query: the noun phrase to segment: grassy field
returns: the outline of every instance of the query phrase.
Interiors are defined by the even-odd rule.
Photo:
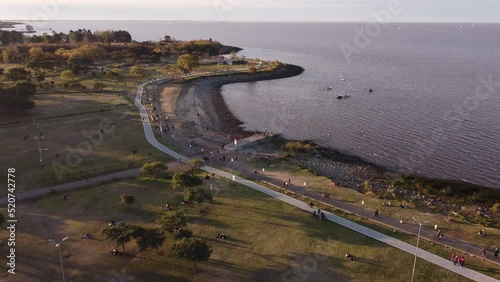
[[[321,222],[302,211],[249,189],[224,180],[216,180],[216,186],[220,188],[214,203],[205,205],[203,213],[198,213],[198,206],[180,205],[182,192],[172,190],[168,181],[153,182],[139,179],[68,193],[68,201],[63,201],[61,195],[52,195],[36,201],[23,203],[18,206],[17,254],[18,260],[18,275],[5,277],[7,281],[55,281],[61,278],[57,250],[46,240],[69,236],[70,240],[63,243],[62,248],[67,281],[109,281],[121,273],[135,277],[135,281],[361,281],[409,281],[414,257],[331,223]],[[195,273],[191,262],[178,261],[168,256],[171,238],[162,246],[160,256],[154,251],[138,252],[134,242],[126,245],[128,255],[120,257],[110,256],[108,252],[114,247],[114,242],[105,241],[99,230],[111,220],[125,221],[144,226],[152,226],[165,201],[188,214],[189,227],[195,236],[205,238],[213,250],[212,256],[208,262],[199,264],[199,270]],[[416,272],[416,281],[428,281],[429,277],[434,281],[468,281],[459,276],[420,260]],[[136,201],[130,209],[118,204],[119,194],[127,192],[136,195]],[[87,231],[96,237],[92,240],[83,240],[78,237]],[[346,260],[344,256],[347,251],[359,258],[355,261]],[[214,239],[218,232],[224,232],[229,238],[225,240]],[[1,230],[1,238],[6,238],[6,230]],[[5,244],[2,244],[1,253],[6,252]]]
[[[484,245],[491,249],[499,246],[497,240],[500,236],[500,230],[494,228],[490,228],[468,222],[462,218],[458,217],[454,217],[452,222],[448,222],[442,214],[428,209],[423,210],[408,202],[403,202],[409,207],[406,209],[399,208],[400,202],[393,202],[391,207],[386,206],[382,206],[382,200],[376,197],[369,196],[351,189],[332,185],[332,181],[325,177],[317,176],[309,170],[300,168],[285,161],[274,161],[272,167],[266,168],[266,175],[274,176],[279,179],[285,179],[292,175],[295,183],[307,183],[307,189],[316,192],[329,194],[336,199],[339,199],[359,206],[363,200],[367,209],[379,209],[380,213],[407,222],[411,222],[417,210],[419,218],[423,218],[430,221],[429,226],[437,225],[446,235],[459,239],[472,242],[478,245]],[[263,161],[252,160],[248,163],[256,169],[260,169],[263,165]],[[483,228],[489,236],[482,237],[476,234]]]
[[[144,137],[139,114],[127,94],[130,91],[135,91],[138,84],[148,78],[123,75],[123,81],[115,81],[102,78],[102,73],[98,71],[96,77],[107,86],[101,91],[97,92],[92,89],[94,81],[91,74],[81,74],[75,77],[74,81],[86,86],[86,89],[63,88],[63,84],[67,82],[59,77],[57,72],[47,74],[47,81],[51,81],[54,75],[54,84],[49,86],[48,91],[40,89],[34,98],[36,105],[35,110],[14,114],[3,114],[0,123],[0,135],[2,139],[2,145],[0,149],[0,168],[16,167],[18,174],[17,191],[20,192],[93,176],[140,166],[145,162],[152,160],[168,161],[172,160],[151,146]],[[40,162],[38,143],[34,136],[40,138],[40,144],[43,167]],[[4,196],[7,192],[1,191],[0,196]],[[32,121],[34,117],[37,122],[35,126]],[[137,149],[137,154],[132,153]]]

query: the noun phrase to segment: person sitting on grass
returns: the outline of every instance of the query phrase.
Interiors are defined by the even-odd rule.
[[[119,252],[116,248],[114,249],[111,251],[110,250],[110,254],[114,256],[119,255],[120,255],[120,250]]]
[[[354,261],[355,257],[352,255],[348,253],[347,252],[345,256],[348,260],[349,259],[352,261]]]
[[[90,239],[91,235],[89,233],[85,233],[81,235],[81,239]]]
[[[223,233],[218,233],[216,237],[218,239],[226,239],[227,238],[225,234]]]

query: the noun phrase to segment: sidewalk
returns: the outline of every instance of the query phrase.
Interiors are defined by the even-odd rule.
[[[287,191],[302,195],[339,209],[385,225],[410,234],[417,235],[419,225],[407,223],[402,224],[397,220],[382,215],[374,216],[373,211],[364,209],[360,207],[330,198],[322,198],[320,194],[296,186],[290,185]],[[32,191],[16,195],[17,201],[41,196],[52,192],[78,188],[131,177],[137,177],[140,173],[139,168],[128,170],[83,180]],[[212,167],[205,166],[201,169],[236,182],[297,207],[310,213],[317,209],[309,207],[306,203],[251,181]],[[333,222],[404,251],[413,255],[416,247],[333,214],[325,211],[326,219]],[[445,259],[423,250],[418,250],[418,257],[475,281],[499,281],[493,278],[467,268],[461,268],[452,264],[449,259]],[[143,124],[145,135],[149,143],[161,151],[184,163],[190,159],[166,147],[156,140],[149,120],[147,111],[140,102],[140,92],[147,82],[138,87],[138,94],[135,101],[143,118]],[[441,241],[436,241],[436,231],[422,226],[421,237],[447,246],[454,249],[460,250],[473,256],[480,256],[481,248],[472,244],[446,237]],[[282,180],[271,178],[261,174],[256,175],[251,171],[237,171],[246,177],[257,178],[262,181],[281,189]],[[0,198],[0,205],[6,206],[8,198]],[[494,254],[487,252],[488,260],[498,264],[498,261],[491,260]]]

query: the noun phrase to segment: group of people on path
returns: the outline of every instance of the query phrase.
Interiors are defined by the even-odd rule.
[[[451,258],[452,263],[455,265],[460,265],[458,266],[462,267],[464,266],[464,262],[465,260],[464,256],[459,256],[454,254],[456,253],[452,253]]]
[[[324,212],[319,209],[317,211],[313,211],[313,217],[315,218],[319,218],[321,220],[325,219],[326,217],[324,213]],[[312,203],[313,202],[309,203],[312,204]]]

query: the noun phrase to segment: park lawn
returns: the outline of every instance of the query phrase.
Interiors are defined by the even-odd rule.
[[[412,203],[404,202],[409,208],[403,209],[399,208],[400,201],[393,201],[391,207],[387,206],[382,206],[382,201],[388,202],[375,196],[366,195],[352,189],[333,185],[331,180],[323,176],[317,176],[310,170],[301,168],[286,161],[282,160],[272,161],[272,167],[266,167],[266,174],[281,179],[287,179],[292,176],[296,183],[298,178],[300,183],[306,182],[306,186],[308,190],[320,193],[327,193],[336,199],[351,203],[360,205],[364,200],[364,206],[368,209],[374,210],[378,209],[381,214],[408,222],[413,222],[412,218],[416,216],[416,210],[418,213],[418,217],[422,219],[429,220],[428,226],[434,227],[435,224],[447,235],[462,240],[472,242],[478,245],[488,246],[486,248],[493,249],[499,247],[497,238],[500,236],[500,230],[496,228],[486,227],[479,224],[469,222],[461,217],[453,217],[453,222],[448,222],[443,214],[434,211],[430,209],[424,209],[417,207]],[[247,162],[251,167],[260,170],[266,162],[258,160],[251,159]],[[484,229],[488,235],[483,237],[477,235],[481,229]]]
[[[172,190],[168,181],[163,180],[154,182],[144,179],[136,179],[65,193],[69,200],[63,201],[62,194],[49,195],[38,200],[18,204],[17,211],[18,224],[17,239],[18,275],[5,277],[7,281],[55,281],[61,278],[57,251],[47,239],[71,238],[62,244],[62,253],[67,281],[109,281],[118,275],[135,277],[135,281],[345,281],[408,281],[411,276],[413,256],[329,222],[321,222],[303,211],[245,187],[223,179],[215,179],[216,190],[214,203],[202,205],[203,213],[199,212],[197,205],[181,205],[182,192]],[[176,209],[184,210],[188,217],[189,228],[194,232],[194,236],[204,238],[214,251],[209,261],[198,264],[198,272],[194,271],[192,262],[179,261],[168,256],[171,239],[166,240],[159,256],[154,249],[138,253],[134,242],[126,244],[126,250],[129,255],[117,257],[110,256],[109,252],[114,246],[113,242],[104,240],[99,230],[111,220],[124,221],[143,226],[154,226],[154,222],[166,200]],[[460,276],[420,260],[416,269],[416,281],[428,281],[431,276],[433,281],[469,281]],[[130,208],[117,204],[121,193],[133,193],[137,200]],[[96,239],[84,240],[78,236],[87,232],[93,234]],[[347,251],[359,258],[355,261],[347,260],[344,256]],[[214,239],[219,231],[229,236],[227,240]],[[6,238],[6,230],[2,229],[0,238]],[[6,252],[5,244],[1,244],[2,253]]]
[[[0,136],[2,136],[2,145],[0,149],[0,166],[5,167],[15,167],[17,172],[17,191],[21,192],[81,179],[85,176],[91,177],[117,171],[141,166],[146,162],[154,160],[163,161],[169,161],[173,159],[149,145],[144,135],[138,111],[134,108],[127,108],[116,112],[99,112],[49,120],[41,122],[35,127],[27,122],[22,125],[0,128]],[[41,152],[44,166],[42,170],[39,159],[38,145],[33,136],[40,137],[41,132],[44,137],[40,142],[40,148],[49,150]],[[101,128],[105,130],[102,139],[95,140],[92,136],[99,136]],[[24,134],[28,134],[27,140],[23,141]],[[0,195],[4,196],[7,191],[1,191]],[[137,154],[132,154],[133,150],[138,150]],[[115,122],[111,125],[111,121]]]

